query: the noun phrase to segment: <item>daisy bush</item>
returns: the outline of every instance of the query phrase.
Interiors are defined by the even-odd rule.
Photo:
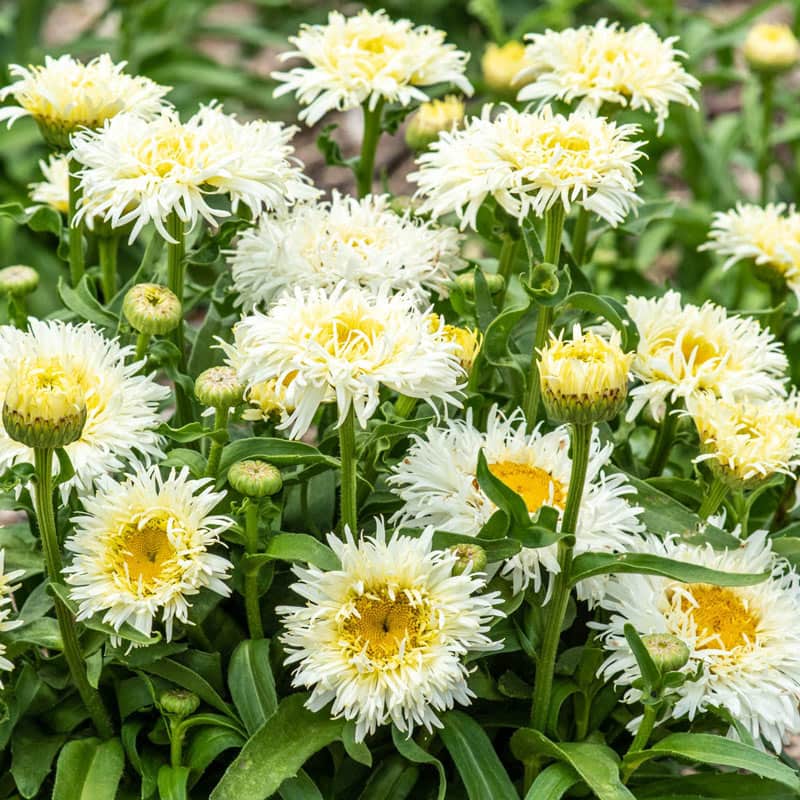
[[[323,3],[175,1],[95,4],[75,27],[78,4],[10,3],[0,28],[7,63],[0,90],[0,478],[0,800],[561,800],[691,800],[800,798],[800,248],[796,7],[583,2],[349,5]]]

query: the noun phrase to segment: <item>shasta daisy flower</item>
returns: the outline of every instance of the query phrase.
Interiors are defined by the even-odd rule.
[[[76,475],[61,485],[62,492],[68,493],[73,486],[87,491],[99,476],[121,470],[126,463],[141,457],[149,459],[161,456],[161,440],[155,429],[159,426],[158,404],[169,395],[169,389],[156,383],[152,377],[138,374],[141,363],[125,363],[134,348],[120,346],[117,340],[108,340],[89,323],[77,325],[31,319],[28,332],[9,326],[0,326],[0,396],[5,397],[11,387],[20,401],[33,407],[37,401],[33,388],[41,386],[41,378],[46,372],[66,390],[66,394],[79,396],[86,409],[86,420],[79,439],[65,447]],[[15,441],[2,429],[0,433],[0,471],[20,462],[33,463],[33,455],[29,448]]]
[[[416,160],[420,169],[408,177],[419,185],[417,194],[423,198],[419,213],[431,213],[435,218],[455,211],[463,227],[476,228],[476,216],[484,200],[491,196],[510,215],[522,222],[531,214],[541,216],[557,202],[562,202],[568,211],[573,204],[580,205],[616,226],[641,201],[636,194],[637,178],[636,162],[642,157],[641,142],[632,138],[640,130],[634,125],[618,125],[603,118],[577,112],[568,116],[556,114],[547,106],[535,113],[524,113],[505,106],[493,120],[491,106],[486,105],[480,117],[471,118],[462,130],[441,133],[438,140]]]
[[[286,630],[281,638],[288,652],[286,665],[297,665],[292,683],[313,689],[306,706],[317,712],[332,702],[330,715],[356,721],[356,740],[362,740],[379,726],[391,723],[410,735],[415,726],[441,727],[437,714],[459,704],[467,706],[474,695],[467,685],[468,671],[462,660],[469,651],[491,651],[501,646],[488,636],[493,618],[501,616],[499,593],[480,594],[484,586],[483,576],[467,571],[454,576],[455,552],[431,550],[432,528],[417,538],[397,535],[387,540],[382,522],[378,521],[376,536],[355,541],[347,529],[345,542],[331,534],[327,540],[341,562],[341,569],[326,572],[314,567],[293,569],[300,580],[291,587],[305,600],[304,605],[277,607]]]
[[[185,223],[195,224],[200,216],[211,224],[230,214],[228,210],[210,205],[207,199],[209,195],[227,195],[234,213],[241,203],[254,214],[263,208],[281,210],[295,201],[314,198],[318,192],[310,186],[292,157],[293,149],[289,142],[295,130],[279,123],[258,121],[242,123],[213,105],[204,107],[184,124],[174,111],[167,110],[151,121],[127,114],[115,116],[98,131],[83,130],[72,137],[73,150],[71,156],[78,165],[82,199],[79,215],[90,224],[93,217],[101,218],[116,228],[133,223],[129,241],[133,241],[151,220],[162,237],[171,241],[165,225],[166,218],[173,212]]]
[[[397,516],[403,525],[418,527],[430,525],[437,529],[475,536],[497,509],[479,485],[476,475],[479,452],[483,450],[490,472],[520,495],[533,519],[545,504],[563,513],[568,493],[571,467],[568,429],[563,426],[545,434],[538,428],[528,434],[522,413],[518,411],[506,418],[495,406],[488,413],[485,434],[474,427],[469,411],[466,421],[450,420],[445,427],[428,429],[424,436],[415,436],[407,454],[395,467],[387,482],[405,503]],[[642,510],[624,499],[635,492],[622,475],[604,471],[610,462],[612,444],[602,446],[596,433],[592,440],[586,484],[580,509],[575,549],[576,554],[589,551],[617,552],[629,550],[642,528],[637,516]],[[503,572],[512,579],[515,594],[532,582],[538,592],[546,576],[559,572],[556,545],[543,548],[525,548],[505,564]],[[602,583],[587,580],[578,587],[583,598],[596,598],[602,590]]]
[[[352,407],[363,428],[379,404],[379,390],[382,385],[408,396],[431,401],[436,397],[447,404],[460,405],[456,397],[464,372],[459,362],[458,345],[430,326],[426,314],[418,309],[414,298],[404,293],[389,295],[386,290],[375,293],[340,286],[331,293],[318,289],[300,290],[282,295],[265,314],[257,312],[238,323],[234,330],[234,345],[222,345],[248,388],[274,378],[281,385],[289,384],[293,409],[281,426],[289,428],[291,438],[300,437],[307,431],[320,404],[336,401],[340,423]]]
[[[0,632],[12,630],[24,624],[22,619],[10,619],[12,608],[12,594],[20,587],[15,582],[24,576],[24,570],[18,570],[6,572],[4,564],[5,558],[5,551],[0,548]],[[14,670],[14,663],[5,657],[6,646],[0,642],[0,670],[9,671]],[[4,686],[0,681],[0,689]]]
[[[40,161],[39,166],[44,180],[30,184],[31,199],[35,202],[49,206],[60,213],[67,214],[69,207],[69,158],[64,155],[51,155],[47,161]]]
[[[19,105],[0,108],[0,121],[7,120],[9,125],[23,116],[32,115],[48,144],[61,149],[68,149],[70,134],[82,128],[96,129],[102,126],[105,121],[124,111],[145,118],[155,116],[163,107],[163,98],[170,89],[141,76],[131,76],[123,72],[126,62],[114,64],[108,54],[103,54],[85,64],[65,54],[56,59],[46,55],[44,66],[30,66],[10,65],[10,74],[20,79],[0,91],[0,101],[12,96]]]
[[[785,284],[800,301],[800,216],[793,207],[782,204],[770,204],[763,208],[755,205],[739,203],[734,210],[715,213],[708,241],[699,250],[709,250],[727,258],[722,268],[726,270],[739,261],[752,262],[756,275],[772,283]]]
[[[275,72],[272,77],[283,83],[275,92],[276,97],[293,91],[301,105],[306,106],[298,115],[311,126],[331,110],[344,111],[366,103],[371,110],[384,100],[406,106],[415,100],[424,102],[429,98],[421,88],[441,83],[453,84],[466,94],[472,94],[472,87],[464,74],[469,55],[445,43],[445,33],[428,26],[413,27],[409,20],[392,21],[383,10],[373,13],[364,10],[349,19],[336,11],[330,12],[327,25],[303,25],[298,35],[288,39],[297,49],[282,55],[283,60],[299,57],[310,63],[311,67],[296,67],[287,72]]]
[[[759,23],[753,26],[748,32],[743,47],[743,54],[753,70],[769,73],[777,73],[790,69],[800,61],[800,44],[789,26],[784,24]]]
[[[467,264],[459,256],[461,237],[453,228],[440,228],[408,213],[398,215],[390,209],[388,196],[370,196],[357,200],[334,191],[330,202],[298,205],[283,213],[262,216],[257,227],[244,232],[229,257],[238,303],[248,311],[258,306],[267,307],[277,295],[289,288],[317,288],[331,290],[341,283],[354,287],[366,287],[376,292],[384,283],[394,291],[405,290],[414,294],[420,302],[427,304],[431,292],[443,298],[455,272]]]
[[[96,614],[118,631],[125,622],[149,636],[158,615],[163,620],[167,639],[171,639],[174,620],[187,623],[191,597],[205,587],[225,597],[231,593],[225,582],[232,565],[227,559],[210,551],[219,543],[219,536],[233,524],[232,519],[210,513],[225,497],[224,492],[214,492],[208,480],[189,480],[187,468],[163,478],[156,467],[137,467],[135,472],[120,482],[107,477],[100,479],[96,492],[82,500],[84,510],[73,518],[75,532],[66,542],[66,549],[74,555],[72,563],[63,570],[73,599],[78,603],[78,619],[86,619]]]
[[[686,71],[678,59],[686,54],[674,47],[677,36],[662,40],[650,25],[642,23],[626,30],[602,18],[596,25],[527,35],[526,68],[519,77],[532,81],[519,92],[518,100],[581,100],[581,107],[597,114],[604,102],[654,113],[660,136],[669,111],[669,103],[674,102],[697,109],[697,103],[692,94],[701,83]]]
[[[687,584],[656,575],[618,574],[609,579],[601,605],[610,615],[609,621],[592,623],[600,632],[609,655],[601,669],[603,676],[629,688],[640,677],[638,666],[624,636],[624,627],[629,622],[639,634],[668,633],[684,640],[691,654],[683,671],[689,679],[675,690],[678,698],[669,716],[692,719],[716,708],[725,709],[757,739],[762,736],[779,752],[789,736],[800,732],[800,634],[796,622],[800,609],[800,579],[787,563],[774,557],[766,531],[755,531],[736,549],[721,551],[685,544],[672,537],[662,541],[650,536],[640,551],[718,570],[745,573],[769,572],[770,577],[762,583],[744,587],[722,587],[699,583]],[[628,703],[640,700],[640,689],[628,688],[623,699]]]
[[[628,416],[632,420],[646,404],[655,419],[663,418],[667,403],[683,400],[701,391],[708,391],[726,400],[761,400],[785,393],[784,376],[788,363],[780,343],[754,320],[729,314],[726,309],[709,301],[700,306],[682,303],[679,292],[669,291],[660,298],[627,297],[626,307],[640,334],[640,341],[632,365],[632,374],[642,383],[630,392],[632,401]]]

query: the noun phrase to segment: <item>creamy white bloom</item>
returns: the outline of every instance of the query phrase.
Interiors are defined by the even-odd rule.
[[[535,113],[520,112],[504,106],[492,119],[492,106],[486,105],[480,117],[470,119],[462,130],[444,132],[417,160],[419,170],[408,177],[419,186],[417,194],[424,199],[419,211],[437,217],[455,211],[463,227],[476,228],[476,216],[483,202],[490,196],[506,211],[521,222],[531,214],[541,216],[557,202],[562,202],[568,211],[573,204],[580,205],[616,227],[641,200],[636,194],[637,178],[636,162],[642,157],[641,142],[633,139],[640,129],[634,125],[622,125],[584,113],[554,114],[548,105]]]
[[[59,212],[64,214],[68,213],[69,203],[69,160],[67,156],[61,155],[51,155],[46,161],[39,160],[39,167],[44,179],[43,181],[33,183],[29,185],[31,199],[36,203],[47,205]]]
[[[331,290],[341,283],[354,287],[364,287],[376,291],[386,283],[393,291],[406,290],[426,305],[432,292],[443,298],[455,272],[467,265],[458,255],[462,237],[453,228],[440,228],[407,212],[400,216],[391,210],[389,196],[368,196],[360,200],[333,192],[331,202],[297,205],[286,212],[262,216],[257,227],[244,232],[228,258],[239,303],[249,312],[256,306],[268,307],[275,297],[288,288],[318,288]]]
[[[225,492],[213,492],[210,479],[189,480],[187,468],[163,478],[157,467],[145,468],[137,465],[136,471],[120,482],[105,476],[100,480],[95,494],[82,498],[83,511],[72,518],[76,530],[64,545],[75,557],[63,571],[73,599],[78,602],[78,620],[102,613],[102,620],[118,630],[126,622],[149,637],[159,614],[164,624],[167,641],[171,638],[174,620],[187,624],[191,597],[205,587],[225,597],[231,593],[226,581],[232,565],[227,559],[210,551],[219,543],[219,536],[234,523],[228,517],[212,514],[213,509],[225,498]]]
[[[25,570],[17,570],[6,572],[5,567],[5,550],[0,549],[0,632],[12,630],[24,624],[23,619],[10,619],[13,608],[13,593],[21,586],[15,582],[24,576]],[[0,642],[0,671],[13,671],[14,663],[4,656],[7,650],[6,645]],[[0,681],[0,690],[3,686],[2,681]]]
[[[698,105],[691,92],[700,88],[700,82],[685,70],[679,59],[687,54],[674,47],[679,37],[672,37],[662,40],[650,25],[641,23],[627,30],[602,18],[596,25],[527,34],[526,67],[520,74],[520,78],[532,81],[519,92],[518,100],[563,100],[567,102],[580,99],[580,107],[597,114],[604,102],[654,113],[660,136],[669,111],[669,103],[674,102],[697,109]]]
[[[155,432],[159,424],[158,404],[169,395],[169,389],[156,383],[153,377],[138,374],[142,363],[125,363],[133,354],[133,347],[122,347],[117,340],[108,340],[89,323],[77,325],[30,319],[28,332],[9,326],[0,326],[0,397],[4,398],[13,383],[19,388],[37,371],[48,370],[56,372],[84,396],[87,411],[86,422],[80,438],[65,448],[75,470],[75,476],[60,485],[65,496],[73,487],[87,491],[99,476],[118,471],[137,458],[161,458],[161,437]],[[0,425],[0,471],[22,462],[33,463],[33,453],[29,448],[11,439]]]
[[[489,411],[485,433],[475,428],[469,411],[466,420],[450,420],[445,427],[428,429],[424,436],[415,436],[407,454],[395,467],[387,482],[405,503],[396,518],[404,525],[419,527],[430,525],[437,529],[475,536],[497,509],[479,485],[476,475],[479,452],[483,450],[490,472],[522,497],[533,519],[545,504],[563,514],[570,481],[569,431],[565,425],[545,434],[538,428],[527,434],[524,417],[519,410],[507,418],[494,406]],[[643,528],[637,517],[642,510],[625,499],[636,492],[621,474],[608,472],[613,445],[602,446],[595,431],[591,445],[587,479],[580,509],[576,537],[575,552],[617,552],[629,550]],[[546,577],[559,572],[556,544],[541,548],[525,548],[504,565],[503,572],[512,580],[515,593],[521,591],[532,581],[535,591],[540,589]],[[578,585],[581,599],[597,599],[602,593],[602,582],[593,579]]]
[[[626,308],[640,332],[640,341],[632,365],[632,374],[642,383],[630,392],[632,400],[628,415],[632,420],[646,404],[655,419],[663,418],[668,401],[677,402],[702,391],[708,391],[726,400],[761,400],[785,393],[785,373],[789,364],[780,342],[754,320],[729,314],[726,309],[709,301],[700,306],[683,303],[679,292],[669,291],[661,298],[627,297]]]
[[[678,699],[669,715],[692,719],[716,707],[725,709],[757,739],[762,735],[777,752],[792,734],[800,733],[800,632],[796,623],[800,609],[800,579],[787,563],[774,557],[767,531],[755,531],[736,549],[721,551],[689,545],[672,538],[663,541],[650,536],[641,551],[727,572],[771,574],[764,582],[748,587],[721,587],[704,584],[686,584],[655,575],[621,574],[611,577],[600,605],[610,614],[610,621],[594,623],[610,653],[601,670],[602,676],[628,687],[639,677],[638,667],[624,636],[624,625],[629,622],[639,634],[668,633],[681,638],[689,648],[691,658],[682,670],[687,676],[698,674],[676,690]],[[639,689],[629,688],[623,697],[626,702],[636,702],[642,696]]]
[[[739,203],[734,210],[714,214],[708,241],[699,250],[709,250],[725,257],[724,271],[740,261],[754,262],[756,269],[756,274],[770,281],[784,282],[800,301],[800,216],[793,205],[779,204],[769,204],[765,207],[749,204]]]
[[[424,102],[429,98],[421,88],[441,83],[451,83],[469,95],[474,90],[464,74],[469,55],[444,42],[446,34],[429,26],[414,27],[409,20],[392,21],[383,10],[372,13],[363,9],[356,16],[346,17],[336,11],[330,12],[327,25],[303,25],[298,35],[288,38],[297,50],[282,54],[283,60],[299,57],[310,63],[311,67],[295,67],[287,72],[276,72],[271,76],[282,83],[275,92],[276,97],[294,91],[300,104],[307,107],[298,115],[311,126],[331,110],[344,111],[366,103],[372,110],[383,100],[406,106],[415,100]]]
[[[488,636],[493,618],[501,616],[499,592],[480,594],[485,584],[483,575],[467,571],[460,575],[451,574],[457,557],[453,552],[431,550],[432,528],[417,538],[397,535],[387,540],[382,521],[378,520],[376,536],[356,541],[347,529],[344,542],[331,533],[327,540],[341,562],[341,569],[324,571],[312,566],[293,568],[299,580],[291,587],[306,601],[300,606],[279,606],[276,610],[287,629],[281,638],[288,652],[285,664],[297,665],[292,684],[313,689],[306,706],[317,712],[332,702],[330,715],[356,721],[356,740],[361,740],[382,725],[393,723],[409,736],[415,726],[442,727],[437,715],[457,704],[468,705],[474,695],[467,685],[468,670],[462,659],[470,651],[490,651],[501,647]]]
[[[742,48],[745,57],[752,69],[769,73],[777,73],[791,68],[800,61],[800,44],[789,26],[785,24],[760,23],[753,26],[748,32]]]
[[[258,312],[244,318],[234,328],[234,345],[221,344],[247,388],[275,378],[281,386],[290,385],[292,411],[282,424],[294,439],[307,432],[320,403],[336,401],[340,425],[351,407],[363,428],[379,404],[379,390],[382,385],[408,396],[431,401],[437,397],[446,404],[460,405],[456,396],[465,372],[459,363],[459,345],[443,334],[443,320],[436,327],[417,306],[414,298],[404,293],[390,295],[384,288],[377,293],[340,286],[331,293],[318,289],[300,290],[282,295],[265,314]]]
[[[44,66],[30,66],[10,65],[10,74],[20,79],[0,90],[0,101],[12,96],[19,105],[0,108],[0,121],[7,120],[10,125],[22,116],[33,116],[49,143],[66,148],[69,134],[83,127],[92,129],[100,127],[106,120],[124,112],[147,118],[154,116],[163,108],[163,98],[170,89],[142,76],[131,76],[123,72],[126,62],[114,63],[108,54],[103,54],[85,64],[66,54],[56,58],[46,56]]]
[[[254,121],[242,123],[216,105],[204,106],[184,124],[175,112],[169,109],[150,121],[128,114],[115,116],[97,131],[83,130],[72,136],[72,158],[77,162],[82,198],[79,215],[90,223],[93,217],[101,218],[116,228],[133,222],[129,242],[133,241],[145,225],[152,221],[163,238],[173,241],[165,225],[167,218],[173,211],[182,222],[194,225],[200,217],[212,224],[229,215],[229,210],[208,203],[209,195],[227,195],[233,212],[243,203],[254,215],[262,209],[282,210],[297,200],[311,199],[318,194],[304,176],[289,143],[296,129],[274,122]]]

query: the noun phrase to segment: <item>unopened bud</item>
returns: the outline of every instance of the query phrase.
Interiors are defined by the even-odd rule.
[[[171,715],[182,718],[189,716],[197,710],[200,704],[198,696],[188,690],[178,689],[171,689],[162,693],[159,699],[159,704],[164,712]]]
[[[124,315],[129,324],[138,332],[149,335],[163,335],[175,329],[182,320],[182,305],[177,296],[167,287],[161,285],[149,283],[142,283],[134,286],[128,291],[124,299],[122,309]]]
[[[689,648],[683,640],[671,634],[662,633],[660,634],[649,634],[641,637],[642,642],[645,646],[652,660],[662,673],[679,670],[688,663],[690,655]]]
[[[456,558],[452,567],[452,573],[459,576],[468,570],[471,572],[479,572],[483,571],[487,563],[487,558],[485,550],[479,545],[473,544],[462,543],[449,548]]]
[[[743,48],[744,55],[751,69],[768,75],[783,72],[791,68],[800,61],[800,44],[789,26],[782,24],[761,23],[752,27],[748,33]]]
[[[15,265],[0,269],[0,293],[16,297],[25,296],[35,291],[39,283],[39,274],[34,268],[24,265]]]
[[[472,299],[475,295],[476,282],[474,272],[468,272],[457,276],[455,282],[468,298]],[[489,292],[493,295],[500,293],[505,289],[505,280],[502,275],[494,273],[483,273]]]
[[[421,104],[410,120],[405,134],[406,142],[411,149],[417,151],[423,150],[436,140],[442,131],[451,131],[458,127],[463,121],[465,108],[462,100],[455,96],[450,95],[441,100],[436,99]]]
[[[200,403],[209,407],[226,409],[234,407],[243,402],[244,386],[237,376],[236,370],[227,366],[218,366],[206,370],[197,377],[194,387],[195,395]]]
[[[250,497],[257,498],[274,495],[281,490],[283,484],[280,469],[267,462],[253,459],[237,462],[231,467],[228,473],[228,482],[233,489],[243,495]]]

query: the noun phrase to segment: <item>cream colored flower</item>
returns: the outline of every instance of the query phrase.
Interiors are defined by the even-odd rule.
[[[414,295],[421,304],[427,304],[432,293],[444,298],[455,272],[467,265],[459,254],[462,237],[453,228],[436,226],[408,213],[399,215],[390,209],[390,197],[369,195],[359,200],[334,192],[330,202],[299,204],[286,212],[262,216],[257,227],[244,232],[228,258],[239,303],[247,312],[256,307],[267,308],[281,292],[297,288],[317,288],[332,290],[340,283],[376,291],[384,284],[394,291],[404,290]]]
[[[797,64],[800,59],[800,44],[789,26],[784,24],[759,23],[755,25],[748,31],[743,47],[743,54],[750,65],[753,69],[771,72],[779,72],[789,69]]]
[[[327,540],[341,562],[341,569],[326,572],[314,567],[293,569],[299,580],[291,587],[304,601],[302,605],[277,607],[286,630],[281,638],[288,653],[285,664],[295,666],[293,685],[313,689],[306,706],[316,712],[331,704],[330,715],[355,721],[358,742],[381,726],[391,723],[410,735],[415,726],[442,727],[437,715],[457,704],[468,705],[474,695],[467,685],[468,668],[463,663],[467,652],[495,650],[502,645],[489,637],[492,619],[503,615],[496,607],[500,602],[500,593],[483,593],[484,576],[468,571],[454,576],[453,568],[458,558],[453,552],[431,550],[432,528],[418,538],[396,535],[388,540],[380,519],[375,537],[355,541],[348,529],[343,542],[331,533]]]
[[[441,131],[451,131],[460,127],[464,120],[465,108],[464,102],[458,97],[451,94],[442,99],[435,99],[421,104],[409,119],[405,135],[406,142],[413,150],[422,150],[438,138]]]
[[[444,323],[442,318],[436,314],[430,314],[428,319],[430,328],[445,340],[453,343],[456,347],[455,352],[462,367],[466,373],[470,372],[479,353],[481,348],[483,337],[478,329],[472,329]]]
[[[12,96],[19,105],[0,108],[0,121],[7,120],[9,125],[21,117],[29,115],[33,117],[47,142],[58,149],[67,149],[69,135],[82,128],[97,129],[109,119],[124,111],[145,118],[154,117],[163,107],[163,98],[171,87],[160,86],[147,78],[124,73],[125,62],[114,64],[108,54],[103,54],[85,64],[68,55],[63,55],[55,59],[46,55],[44,66],[9,66],[10,74],[20,79],[0,91],[0,101]]]
[[[654,113],[660,136],[669,111],[669,103],[674,102],[697,109],[697,103],[691,93],[701,85],[698,80],[686,72],[678,58],[686,55],[674,47],[677,36],[662,40],[649,24],[641,23],[627,30],[603,19],[594,25],[560,31],[547,30],[544,34],[529,34],[525,37],[530,43],[526,52],[527,67],[521,76],[532,81],[519,92],[518,100],[581,100],[581,107],[597,113],[605,102]]]
[[[24,621],[18,618],[10,619],[13,608],[13,593],[21,586],[15,582],[24,576],[25,570],[17,570],[6,572],[5,567],[5,550],[0,549],[0,632],[12,630],[24,624]],[[7,651],[5,644],[0,643],[0,671],[13,671],[14,663],[4,656]],[[0,689],[4,686],[0,681]]]
[[[40,170],[44,178],[43,181],[30,184],[31,198],[34,202],[46,205],[63,214],[67,214],[69,209],[69,160],[67,156],[61,155],[51,155],[47,161],[39,161]]]
[[[187,624],[192,597],[205,587],[223,596],[231,594],[226,582],[233,564],[210,550],[219,544],[219,536],[234,523],[231,519],[211,513],[224,497],[224,492],[213,492],[209,480],[189,480],[188,469],[162,477],[157,467],[145,468],[138,466],[133,474],[120,482],[104,476],[98,483],[97,492],[83,499],[83,511],[74,517],[75,532],[66,542],[66,549],[74,555],[72,563],[63,570],[72,599],[78,602],[78,620],[102,614],[102,620],[118,630],[126,622],[148,637],[159,614],[164,624],[167,641],[171,638],[175,620]]]
[[[478,210],[489,196],[521,223],[532,214],[540,217],[558,201],[568,210],[574,204],[580,205],[616,226],[641,201],[636,194],[637,178],[636,162],[642,157],[641,142],[631,139],[639,130],[635,125],[618,125],[605,119],[578,113],[565,116],[553,113],[549,106],[535,113],[523,113],[504,106],[493,120],[491,106],[485,106],[480,118],[471,118],[464,129],[450,133],[444,132],[417,161],[419,170],[408,177],[419,185],[418,194],[423,200],[419,213],[431,213],[435,218],[455,211],[463,227],[469,226],[475,229]]]
[[[330,11],[327,25],[303,25],[298,35],[288,39],[297,49],[283,55],[283,59],[299,57],[309,62],[311,67],[295,67],[287,72],[275,72],[272,77],[283,83],[275,92],[276,96],[294,92],[300,104],[307,107],[298,115],[311,126],[331,110],[343,111],[365,104],[372,110],[383,100],[405,106],[415,100],[424,101],[429,99],[421,88],[442,83],[453,84],[468,96],[474,90],[464,74],[469,55],[445,43],[445,33],[428,26],[414,27],[409,20],[392,21],[383,10],[373,13],[363,10],[353,17],[346,17],[336,11]]]
[[[481,60],[484,83],[492,90],[504,95],[519,89],[529,81],[520,75],[526,66],[526,47],[520,42],[512,40],[502,45],[491,43],[487,45]]]

